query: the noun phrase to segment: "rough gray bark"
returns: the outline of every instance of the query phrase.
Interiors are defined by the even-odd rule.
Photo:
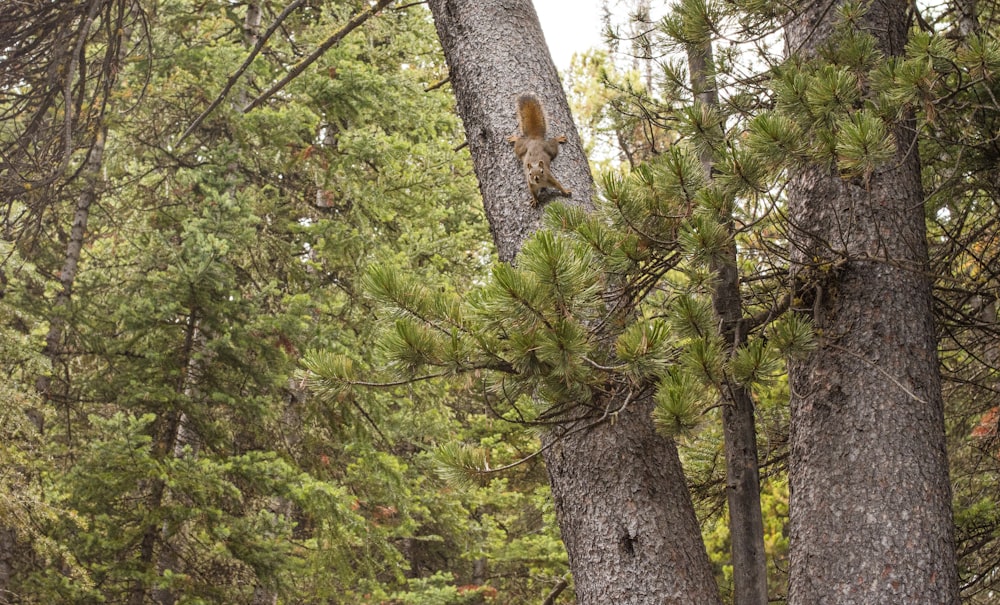
[[[793,248],[793,273],[802,277],[816,260],[840,263],[813,291],[810,307],[820,337],[818,350],[789,367],[791,390],[790,510],[790,605],[898,603],[938,605],[959,603],[941,393],[932,310],[919,165],[910,121],[894,128],[898,151],[893,162],[875,172],[867,181],[841,179],[831,167],[812,166],[794,173],[788,192]],[[871,3],[862,22],[886,55],[901,54],[906,37],[906,0]],[[785,33],[790,51],[812,54],[829,36],[836,10],[823,3],[807,3]]]
[[[674,443],[656,434],[650,418],[650,401],[634,401],[617,415],[617,422],[605,422],[578,432],[571,421],[543,436],[543,444],[556,443],[544,453],[562,537],[568,552],[579,604],[711,604],[720,602]],[[519,93],[535,92],[547,111],[549,136],[565,135],[568,141],[553,164],[553,173],[572,191],[574,203],[590,207],[593,188],[589,167],[530,0],[429,0],[450,71],[451,81],[464,125],[493,237],[502,261],[513,261],[528,236],[538,227],[541,209],[532,207],[530,194],[507,137],[518,132],[514,102]],[[610,409],[622,407],[624,400],[607,402]],[[594,422],[578,417],[577,423]]]
[[[726,468],[726,486],[733,572],[734,605],[765,605],[768,601],[767,570],[763,522],[760,498],[760,481],[755,419],[755,406],[750,390],[728,378],[722,385],[722,414]],[[712,299],[714,312],[719,321],[723,339],[730,355],[746,341],[735,240],[719,258],[713,259],[711,269],[716,278]],[[690,44],[687,49],[690,78],[695,99],[706,106],[717,107],[718,95],[713,70],[713,49],[710,40],[699,44]],[[707,179],[711,180],[713,169],[712,153],[707,149],[700,158]],[[725,222],[730,236],[734,234],[732,215],[719,218]]]
[[[978,9],[976,0],[956,0],[955,4],[957,28],[962,37],[968,37],[979,33],[980,29],[978,21]]]
[[[652,404],[649,400],[632,402],[627,410],[619,414],[616,423],[603,423],[588,431],[571,432],[577,427],[566,426],[567,434],[554,431],[542,437],[545,445],[556,442],[544,455],[563,541],[568,551],[578,604],[587,605],[619,604],[680,605],[720,603],[717,590],[674,442],[656,433],[650,419]]]
[[[529,235],[538,228],[544,202],[553,198],[542,196],[540,208],[533,208],[523,172],[507,138],[519,133],[515,109],[517,96],[524,92],[535,92],[545,108],[549,136],[563,135],[568,138],[552,165],[553,174],[573,193],[571,202],[590,207],[594,189],[586,158],[532,5],[526,0],[486,1],[436,0],[429,2],[450,69],[450,79],[462,119],[491,230],[501,261],[512,261]]]

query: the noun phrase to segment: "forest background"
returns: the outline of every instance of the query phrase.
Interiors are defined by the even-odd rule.
[[[830,164],[839,178],[869,193],[885,167],[912,150],[893,127],[908,123],[920,159],[927,265],[913,271],[931,283],[954,537],[945,549],[955,556],[962,603],[994,603],[1000,565],[998,341],[1000,178],[1000,60],[995,5],[984,1],[906,6],[906,44],[891,61],[863,34],[865,3],[835,3],[836,27],[814,63],[786,61],[781,29],[800,6],[760,0],[725,4],[687,0],[671,8],[644,0],[610,3],[606,47],[576,56],[561,82],[583,141],[553,162],[554,173],[594,174],[597,207],[582,215],[580,187],[568,206],[551,197],[534,210],[512,151],[502,158],[513,192],[507,203],[533,215],[514,266],[486,214],[479,184],[435,21],[426,3],[333,1],[93,0],[60,3],[2,1],[0,9],[0,191],[3,200],[0,287],[0,603],[384,603],[415,604],[592,602],[563,540],[570,503],[551,494],[549,455],[600,425],[647,423],[683,464],[681,497],[695,514],[713,588],[724,602],[744,603],[731,507],[735,481],[726,446],[738,391],[750,403],[753,499],[758,509],[764,602],[790,602],[789,464],[791,431],[789,364],[846,343],[819,324],[856,256],[801,257],[790,176],[808,162]],[[869,365],[887,388],[912,395],[892,360],[921,354],[886,339]],[[727,331],[718,296],[730,253],[743,335]],[[839,473],[872,466],[906,475],[906,461],[842,457]],[[857,431],[876,443],[894,436],[894,423],[875,418]],[[504,133],[517,134],[513,93],[498,100]],[[608,543],[631,557],[640,534],[625,526]],[[544,93],[552,135],[570,134],[560,108]],[[709,69],[701,73],[691,57],[708,45]],[[545,53],[530,36],[502,43]]]

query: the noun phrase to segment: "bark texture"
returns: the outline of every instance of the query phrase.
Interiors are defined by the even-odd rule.
[[[618,414],[616,422],[606,422],[584,430],[574,430],[593,420],[580,418],[543,436],[544,445],[557,441],[544,453],[557,514],[573,575],[577,602],[584,604],[714,604],[720,601],[673,441],[656,435],[650,418],[650,401],[636,401]],[[542,209],[532,207],[530,193],[507,137],[518,133],[514,102],[520,93],[533,92],[541,99],[548,117],[548,136],[566,135],[568,141],[551,167],[556,177],[573,192],[573,202],[590,208],[593,186],[587,161],[530,0],[429,0],[450,71],[450,77],[466,133],[492,234],[502,261],[513,261],[528,236],[538,227]],[[608,402],[611,409],[621,408],[625,400]]]
[[[581,605],[628,604],[684,605],[720,603],[717,590],[674,442],[656,433],[650,420],[652,402],[635,402],[612,422],[563,436],[556,431],[543,436],[543,444],[557,443],[544,453],[562,538],[568,552],[578,601]]]
[[[50,361],[54,372],[59,368],[66,319],[61,314],[70,301],[81,256],[84,245],[90,209],[99,196],[103,183],[101,176],[108,126],[103,122],[93,144],[88,153],[83,172],[83,185],[78,197],[63,265],[59,274],[60,290],[54,299],[44,352]],[[51,397],[51,376],[40,376],[36,382],[36,388],[46,399]]]
[[[789,368],[791,388],[790,521],[791,554],[789,600],[790,605],[895,603],[939,605],[959,603],[940,382],[934,330],[919,163],[913,143],[913,123],[900,123],[894,130],[898,150],[894,160],[865,181],[841,179],[832,168],[814,166],[795,173],[788,191],[793,238],[793,272],[801,278],[815,262],[837,261],[837,267],[806,294],[819,336],[819,349]],[[862,23],[876,38],[887,56],[902,53],[907,31],[907,0],[872,2]],[[788,50],[811,55],[830,36],[835,10],[822,3],[809,3],[787,30]]]
[[[529,235],[538,228],[543,206],[548,200],[557,199],[590,207],[594,189],[586,158],[532,4],[527,0],[494,0],[479,2],[468,0],[431,0],[430,6],[450,70],[450,80],[462,119],[491,230],[501,261],[512,262]],[[516,111],[516,98],[523,92],[536,93],[546,111],[548,136],[566,136],[567,140],[552,164],[553,173],[573,194],[572,199],[542,195],[540,207],[534,208],[521,166],[507,138],[519,133]]]

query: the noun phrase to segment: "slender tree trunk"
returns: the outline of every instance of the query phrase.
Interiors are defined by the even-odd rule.
[[[14,576],[16,557],[18,551],[17,546],[17,534],[13,528],[2,526],[0,529],[0,605],[4,605],[14,602],[13,595],[10,590],[11,582]]]
[[[755,405],[750,391],[732,379],[724,381],[722,414],[726,468],[726,488],[729,516],[735,605],[765,605],[768,600],[767,571],[763,522],[760,500],[760,483],[755,418]],[[713,307],[721,326],[722,336],[730,355],[747,340],[743,330],[743,310],[735,240],[721,257],[713,260],[711,269],[717,279],[713,295]],[[687,47],[691,84],[696,101],[707,107],[716,107],[719,101],[713,70],[713,50],[710,40]],[[710,150],[706,150],[700,157],[707,179],[712,180],[713,158]],[[735,234],[732,216],[718,217],[725,224],[731,237]]]
[[[148,524],[143,533],[143,537],[140,542],[137,562],[140,572],[144,572],[150,569],[153,563],[157,544],[158,527],[154,524]],[[147,602],[146,598],[148,583],[138,578],[132,585],[129,591],[128,605],[142,605]],[[157,510],[162,504],[165,488],[165,482],[159,479],[154,479],[151,484],[148,505],[150,510]],[[171,432],[170,421],[166,421],[167,427],[164,432]]]
[[[957,27],[960,34],[964,37],[968,37],[979,33],[980,28],[978,21],[978,9],[976,0],[956,0],[954,5],[957,11]]]
[[[140,543],[138,564],[141,570],[155,569],[158,575],[163,575],[165,570],[178,570],[178,558],[173,546],[169,543],[174,533],[167,520],[158,524],[152,523],[147,526]],[[159,460],[183,455],[185,446],[194,442],[196,436],[186,415],[182,410],[172,410],[161,416],[156,425],[153,455]],[[182,370],[177,391],[190,398],[193,391],[192,374],[197,364],[194,357],[195,346],[199,339],[198,317],[193,309],[188,316],[185,328],[185,340],[181,352]],[[134,583],[130,593],[129,605],[140,605],[146,602],[148,593],[158,605],[172,605],[177,598],[169,588],[150,588],[147,582],[139,580]],[[158,511],[170,495],[164,480],[157,478],[151,480],[150,494],[148,500],[148,511]]]
[[[56,371],[62,350],[62,343],[66,320],[61,314],[70,301],[83,248],[91,207],[98,197],[107,131],[107,125],[103,123],[88,154],[82,175],[83,179],[82,189],[79,193],[63,265],[59,273],[60,289],[55,298],[44,350],[52,365],[52,371]],[[36,388],[47,399],[51,394],[51,376],[41,376],[36,383]]]
[[[182,351],[182,370],[177,389],[185,401],[194,401],[198,396],[197,384],[201,377],[203,367],[206,362],[205,358],[196,356],[196,352],[205,350],[205,339],[200,328],[201,321],[197,309],[190,309],[185,326],[185,339]],[[188,415],[183,410],[176,410],[170,413],[162,448],[157,457],[170,457],[174,459],[182,459],[188,456],[197,456],[200,445],[199,436]],[[176,572],[183,571],[182,563],[178,553],[181,545],[177,536],[178,529],[167,520],[163,520],[159,530],[159,541],[161,545],[157,557],[156,567],[158,575],[163,576],[168,570]],[[159,605],[174,605],[179,597],[171,588],[157,588],[152,591],[153,601]],[[160,491],[157,508],[172,496],[169,488]]]
[[[650,417],[650,401],[634,401],[612,421],[572,433],[573,421],[544,435],[543,444],[554,444],[544,454],[557,515],[568,554],[579,604],[719,604],[717,591],[673,441],[655,434]],[[549,136],[565,135],[568,141],[551,167],[559,180],[573,192],[573,202],[590,208],[593,186],[588,164],[530,0],[433,0],[429,2],[450,70],[451,81],[465,129],[492,234],[502,261],[513,261],[525,240],[538,227],[541,209],[533,207],[523,173],[506,137],[516,133],[515,100],[520,93],[532,91],[541,99],[547,113]],[[609,402],[610,409],[623,406],[624,400]]]
[[[842,262],[813,293],[810,309],[820,338],[817,350],[790,366],[791,401],[790,502],[790,605],[895,603],[939,605],[959,603],[941,390],[933,318],[919,162],[913,142],[913,120],[906,120],[893,130],[898,150],[893,162],[875,172],[867,181],[842,179],[832,167],[811,166],[794,173],[789,188],[789,216],[793,226],[793,273],[800,275],[818,260]],[[874,34],[883,53],[896,56],[903,51],[908,24],[906,0],[871,3],[860,24]],[[802,12],[786,30],[789,50],[810,55],[829,38],[836,9],[819,2],[801,5]]]

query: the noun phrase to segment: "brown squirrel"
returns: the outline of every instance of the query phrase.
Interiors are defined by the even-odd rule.
[[[543,109],[538,98],[530,94],[521,94],[517,100],[518,121],[522,136],[510,136],[507,141],[513,143],[515,153],[522,162],[525,174],[535,207],[539,204],[538,194],[542,188],[549,187],[558,190],[562,195],[571,196],[571,191],[565,189],[553,175],[550,170],[550,162],[558,155],[559,145],[567,141],[565,135],[545,140],[546,124]]]

